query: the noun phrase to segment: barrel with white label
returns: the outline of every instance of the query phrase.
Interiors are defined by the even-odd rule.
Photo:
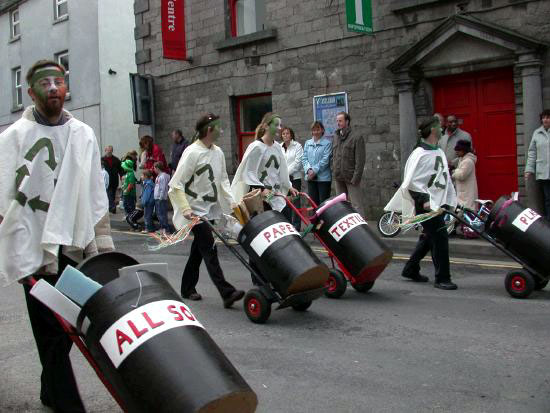
[[[80,320],[87,318],[90,323],[85,335],[85,342],[95,360],[124,403],[125,410],[131,412],[255,412],[258,397],[212,339],[195,316],[165,279],[159,275],[148,271],[138,271],[135,276],[120,277],[106,284],[92,296],[83,308]]]
[[[318,221],[321,225],[316,232],[338,260],[342,263],[355,279],[357,284],[361,284],[374,281],[383,271],[391,260],[393,253],[369,226],[361,215],[346,200],[332,205],[320,214]]]
[[[515,255],[540,274],[544,276],[550,276],[550,243],[550,223],[531,208],[527,208],[506,196],[502,196],[495,204],[488,218],[485,228],[489,235],[496,239],[508,250]]]
[[[294,294],[323,287],[328,279],[328,267],[320,261],[290,222],[279,211],[267,211],[252,218],[243,228],[239,234],[238,241],[259,269],[262,275],[268,279],[275,289],[284,297]]]

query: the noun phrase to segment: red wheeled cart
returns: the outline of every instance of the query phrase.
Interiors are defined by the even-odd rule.
[[[346,199],[345,194],[327,200],[319,206],[305,193],[298,194],[308,204],[303,208],[297,208],[290,199],[286,198],[287,205],[294,211],[307,226],[304,237],[311,231],[328,253],[332,266],[326,287],[325,296],[332,298],[339,298],[346,292],[348,280],[355,290],[362,293],[369,291],[373,286],[376,280],[392,259],[393,253],[369,226],[365,220],[351,205]]]

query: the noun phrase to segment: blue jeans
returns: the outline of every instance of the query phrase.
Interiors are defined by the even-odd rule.
[[[126,215],[128,215],[134,211],[135,209],[136,202],[136,198],[135,196],[123,195],[123,205]]]
[[[155,199],[155,208],[157,217],[159,221],[160,225],[161,228],[167,231],[170,229],[167,216],[168,200],[160,199]]]
[[[153,220],[154,204],[151,204],[147,205],[143,205],[144,207],[144,213],[145,229],[149,232],[153,232],[154,230]]]

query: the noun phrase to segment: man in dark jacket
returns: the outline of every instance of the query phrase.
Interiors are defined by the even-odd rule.
[[[365,163],[365,149],[363,137],[353,132],[350,126],[350,117],[348,113],[344,112],[337,113],[337,121],[338,127],[333,140],[333,151],[332,166],[333,180],[335,181],[337,194],[346,193],[349,200],[357,211],[363,215],[362,206],[360,184]]]
[[[185,149],[189,144],[187,140],[184,138],[181,130],[178,129],[171,132],[171,137],[173,141],[171,152],[171,157],[170,164],[171,174],[173,174],[177,168],[180,159]]]
[[[105,169],[109,176],[109,185],[107,189],[107,193],[109,202],[109,211],[112,213],[116,213],[116,209],[115,198],[116,194],[119,184],[119,177],[123,175],[123,172],[121,168],[121,162],[117,157],[113,155],[113,146],[110,145],[105,147],[105,155],[102,159],[103,163],[104,161]]]

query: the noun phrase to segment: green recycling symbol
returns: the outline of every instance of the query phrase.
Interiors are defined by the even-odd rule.
[[[275,170],[279,170],[279,164],[277,159],[275,155],[271,155],[265,165],[265,169],[263,170],[259,179],[262,184],[267,176],[268,176],[267,169],[269,169],[272,163],[274,163]],[[268,185],[263,186],[267,189],[279,189],[280,187],[281,186],[277,185],[273,188],[272,187]]]
[[[191,190],[190,187],[194,180],[195,175],[199,176],[203,174],[204,172],[208,171],[208,178],[211,184],[213,191],[213,195],[206,195],[202,197],[204,201],[212,202],[216,202],[218,198],[217,197],[217,188],[214,182],[214,173],[212,168],[208,163],[198,169],[195,173],[185,185],[185,193],[192,197],[196,199],[198,196],[198,194]]]
[[[15,183],[17,192],[15,198],[23,208],[27,203],[34,213],[39,210],[47,212],[49,208],[49,203],[41,200],[40,195],[28,200],[27,196],[19,190],[21,184],[25,176],[30,176],[29,168],[25,165],[23,165],[16,170],[16,176]],[[37,140],[33,146],[28,151],[24,157],[25,160],[32,162],[38,153],[45,147],[48,151],[48,160],[44,162],[53,172],[57,165],[55,158],[54,150],[52,142],[49,138],[44,137]]]

